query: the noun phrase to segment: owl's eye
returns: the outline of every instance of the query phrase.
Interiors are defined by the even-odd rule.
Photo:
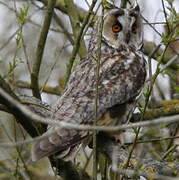
[[[115,24],[112,26],[112,31],[115,33],[117,33],[121,31],[122,29],[122,25],[119,23]]]
[[[135,35],[138,31],[138,28],[136,23],[134,23],[132,27],[132,31]]]

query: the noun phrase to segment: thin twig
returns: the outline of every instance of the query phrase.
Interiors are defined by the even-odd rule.
[[[170,35],[170,27],[168,21],[167,14],[165,8],[164,2],[165,1],[161,0],[162,4],[163,11],[165,18],[166,24]]]
[[[96,62],[96,86],[95,103],[95,116],[93,125],[95,126],[97,125],[98,115],[99,98],[99,77],[100,67],[101,51],[101,45],[102,35],[104,12],[104,7],[101,8],[103,8],[102,10],[102,14],[101,19],[98,25],[99,25],[98,40],[98,48],[96,58],[94,59]],[[97,160],[97,131],[94,131],[93,134],[93,180],[97,180],[97,163],[98,165]]]
[[[141,16],[146,23],[161,37],[163,35],[157,31],[155,27],[153,27],[151,23],[143,16],[141,14]]]
[[[136,142],[137,144],[146,143],[151,143],[163,141],[174,139],[175,139],[179,138],[179,136],[170,136],[172,137],[159,138],[153,139],[143,140],[139,140]],[[128,142],[123,144],[125,144],[126,145],[130,145],[134,143],[132,142]]]
[[[57,63],[60,58],[59,57],[61,55],[65,48],[66,44],[64,42],[63,48],[62,46],[59,52],[58,58],[57,57],[55,61],[52,66],[53,67],[51,67],[46,79],[42,88],[40,88],[41,90],[40,89],[41,94],[44,90],[44,88],[45,88],[48,81],[52,72],[54,69]]]
[[[167,156],[176,149],[178,145],[174,145],[174,146],[168,149],[167,152],[166,151],[162,157],[162,160],[166,159]]]
[[[179,57],[178,53],[177,55],[173,56],[163,67],[161,70],[162,73],[165,69],[166,71],[166,67],[167,68],[174,62],[179,58]]]
[[[64,34],[73,46],[74,42],[74,41],[71,34],[69,33],[67,29],[58,15],[54,12],[54,19],[56,23],[60,26],[63,31]]]
[[[14,37],[21,29],[19,27],[8,39],[0,48],[0,51],[4,49],[10,42]]]

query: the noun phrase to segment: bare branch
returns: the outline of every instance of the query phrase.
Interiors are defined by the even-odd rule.
[[[45,87],[41,85],[39,85],[39,89],[43,89],[43,92],[55,95],[61,95],[62,91],[62,88],[61,88],[57,86],[58,87],[45,86]],[[20,81],[20,80],[16,82],[15,82],[14,86],[15,84],[15,86],[20,88],[31,89],[32,85],[31,87],[31,83],[24,81]]]
[[[69,60],[69,63],[67,67],[66,78],[66,84],[68,80],[71,73],[71,72],[73,65],[75,59],[79,48],[80,46],[80,42],[83,37],[83,32],[86,26],[89,21],[89,19],[92,13],[94,7],[97,1],[98,0],[93,0],[92,4],[88,12],[88,13],[85,18],[82,25],[78,35],[75,42],[71,56]]]
[[[31,82],[33,95],[38,98],[41,99],[41,96],[39,90],[39,74],[42,58],[45,46],[46,40],[50,25],[53,14],[53,12],[56,0],[50,0],[48,1],[47,12],[42,29],[38,43],[36,53],[36,58],[33,65],[31,76]]]

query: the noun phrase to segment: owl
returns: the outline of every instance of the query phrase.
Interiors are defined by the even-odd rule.
[[[128,9],[113,7],[109,8],[105,8],[102,27],[99,22],[94,28],[90,40],[88,54],[74,69],[70,77],[63,94],[59,99],[54,113],[53,111],[53,119],[74,124],[93,125],[95,118],[95,108],[96,88],[98,84],[98,115],[97,125],[116,126],[126,123],[129,119],[137,101],[137,98],[142,90],[145,82],[146,74],[146,64],[141,51],[142,43],[142,22],[140,16],[140,11],[138,6]],[[72,152],[81,144],[91,137],[92,133],[84,130],[79,131],[74,129],[66,129],[53,126],[49,126],[47,133],[52,132],[48,135],[36,142],[32,149],[32,160],[35,161],[40,159],[45,156],[58,155],[62,158],[66,157]],[[95,58],[99,50],[99,30],[101,33],[100,52],[100,62],[98,76],[98,83],[97,82],[97,62]]]

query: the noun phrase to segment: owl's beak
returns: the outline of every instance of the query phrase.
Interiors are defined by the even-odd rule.
[[[130,32],[131,31],[127,31],[126,35],[125,36],[125,40],[124,41],[128,44],[130,40],[131,35]]]

